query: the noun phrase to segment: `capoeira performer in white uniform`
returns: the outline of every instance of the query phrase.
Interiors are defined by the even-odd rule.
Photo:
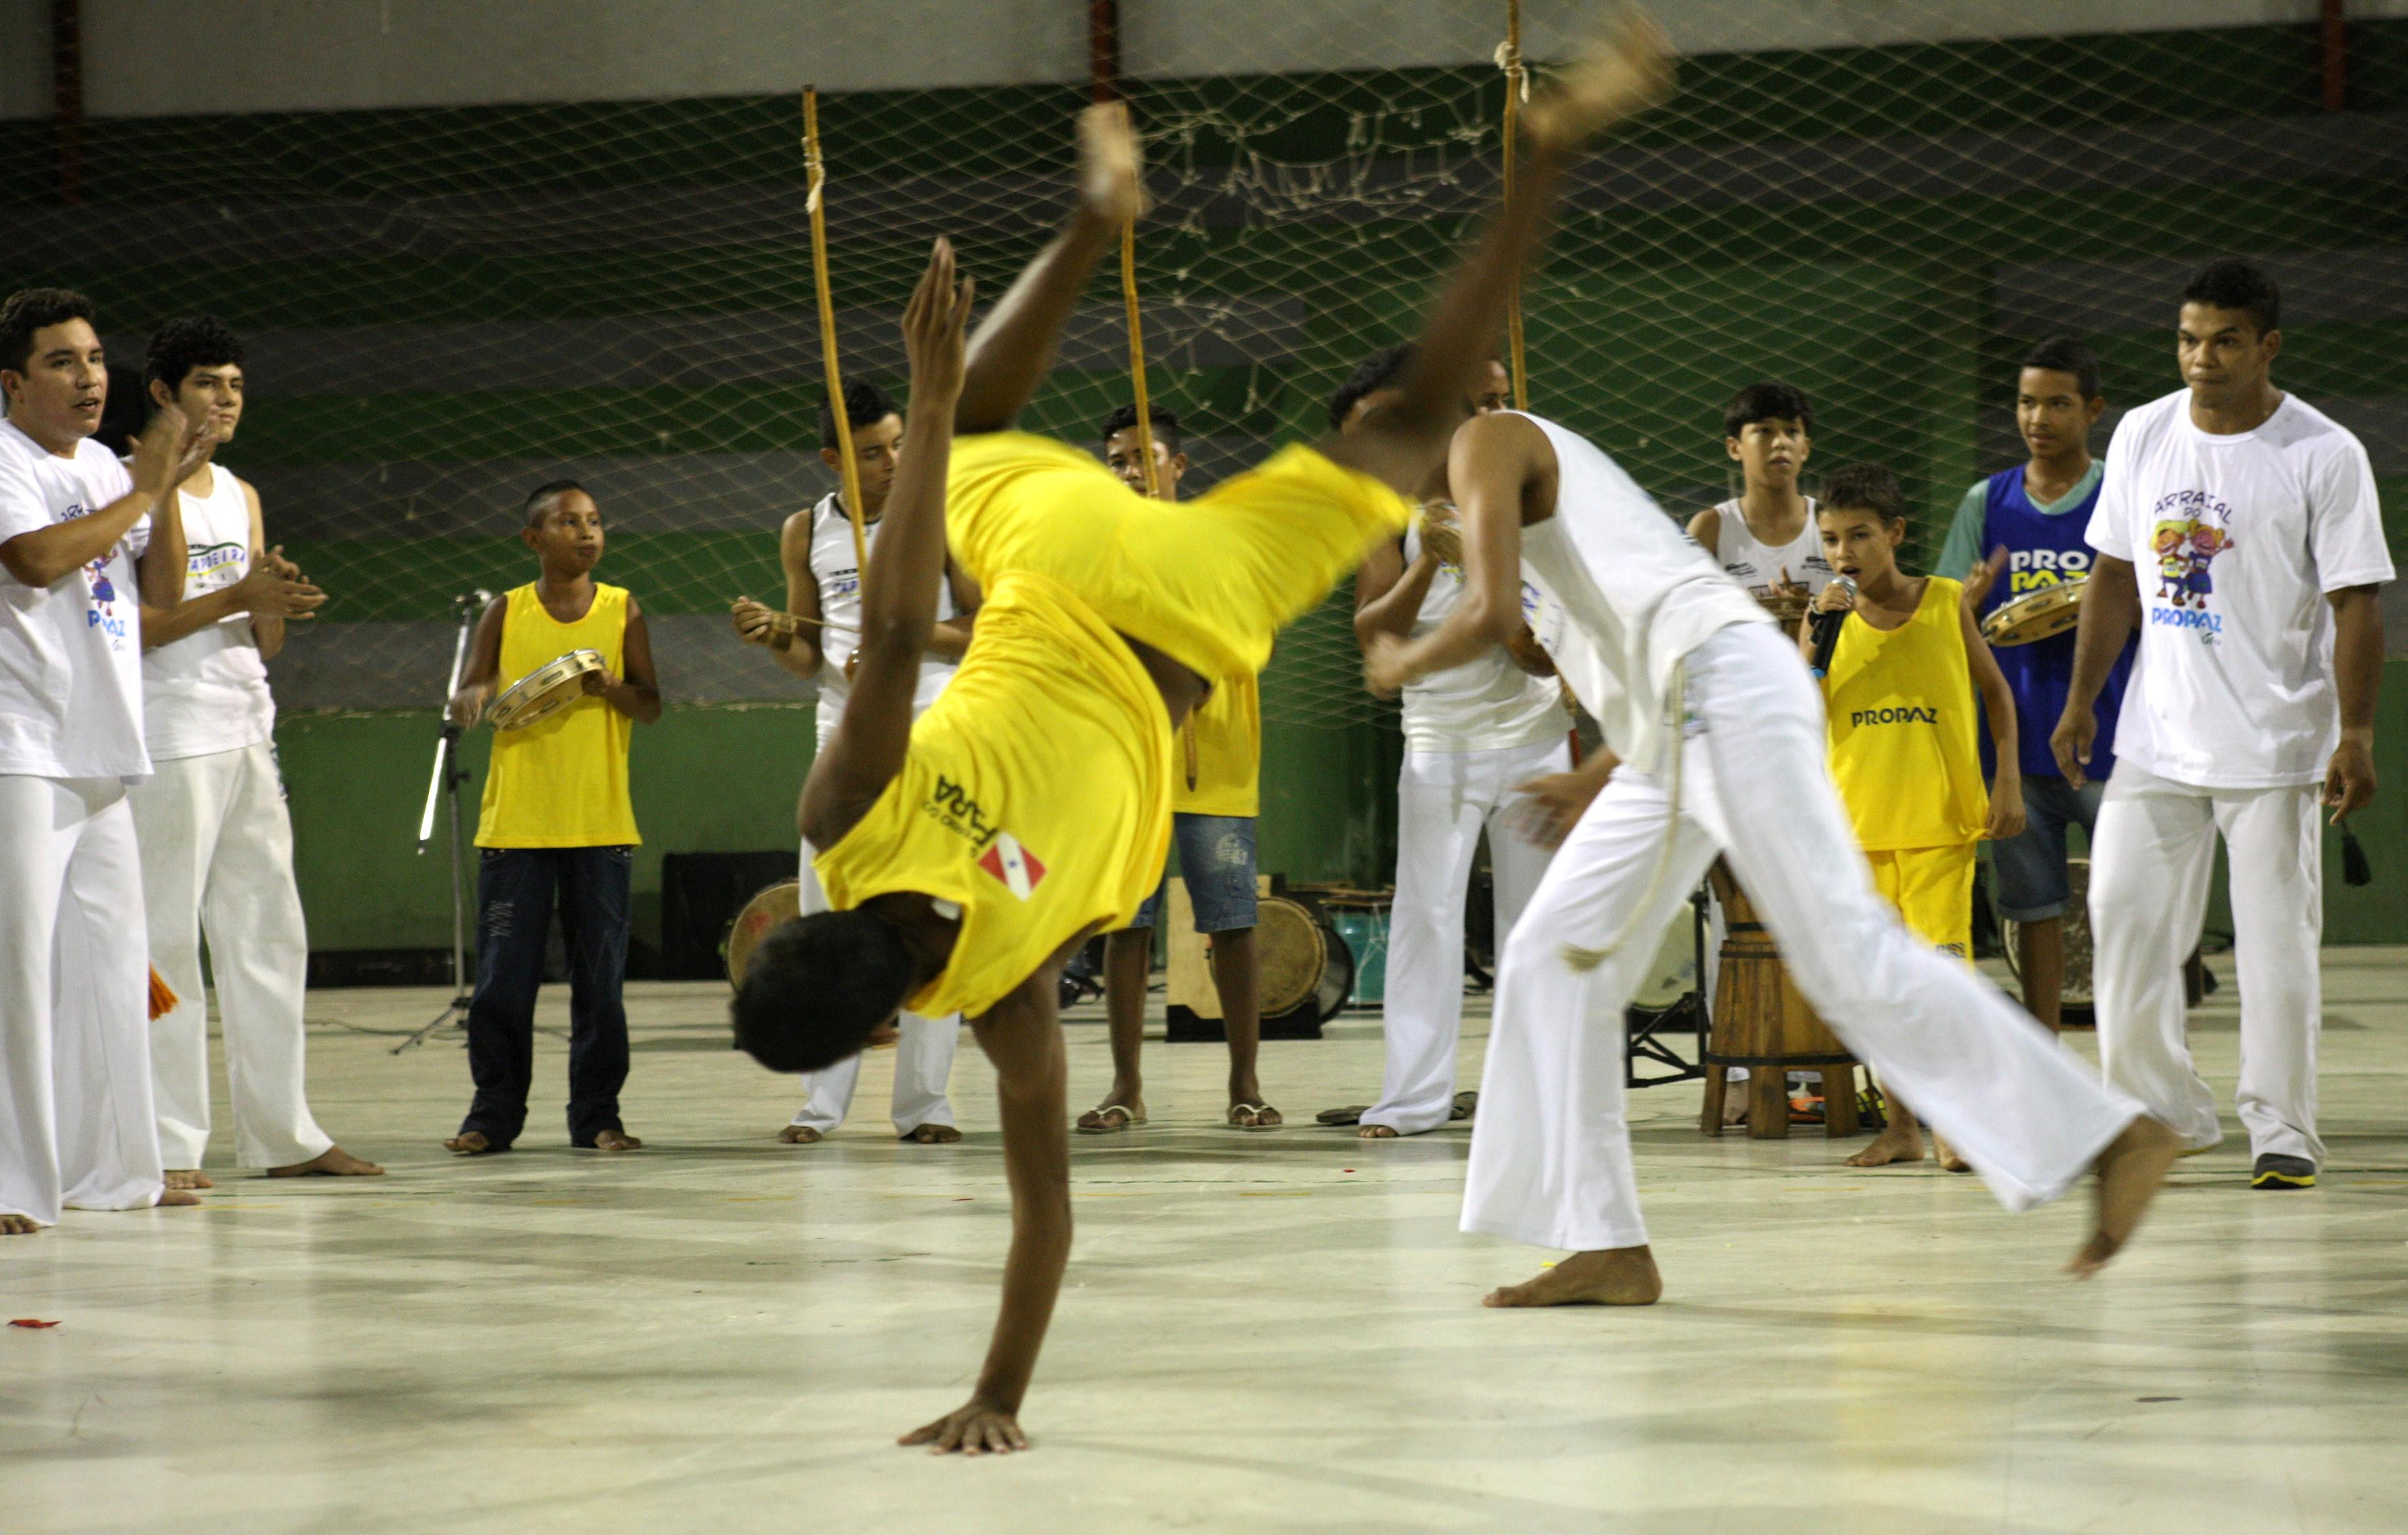
[[[1535,676],[1501,646],[1406,686],[1401,699],[1405,753],[1399,777],[1396,892],[1391,910],[1384,1015],[1385,1069],[1380,1100],[1359,1116],[1366,1139],[1419,1134],[1455,1118],[1455,1060],[1460,1029],[1467,883],[1484,828],[1490,847],[1497,943],[1499,953],[1546,868],[1551,852],[1516,825],[1522,784],[1570,769],[1570,723],[1553,670]],[[1384,620],[1393,598],[1423,593],[1403,631],[1418,636],[1434,630],[1458,601],[1463,581],[1451,524],[1441,524],[1434,553],[1426,513],[1400,543],[1372,555],[1358,577],[1357,636],[1399,632]]]
[[[2087,539],[2098,554],[2084,605],[2070,696],[2052,743],[2070,782],[2081,786],[2097,729],[2093,703],[2135,622],[2141,637],[2093,841],[2090,897],[2100,1045],[2108,1082],[2137,1097],[2199,1151],[2221,1141],[2215,1097],[2195,1069],[2187,1046],[2181,964],[2200,933],[2219,832],[2227,842],[2242,1014],[2238,1115],[2251,1139],[2253,1187],[2286,1191],[2313,1186],[2325,1155],[2316,1129],[2323,804],[2340,818],[2365,806],[2376,789],[2372,742],[2384,650],[2378,587],[2394,578],[2368,452],[2347,429],[2270,381],[2280,342],[2277,286],[2250,262],[2226,259],[2200,270],[2183,295],[2178,343],[2187,388],[2128,412],[2117,425]]]
[[[344,1152],[319,1127],[306,1101],[304,1021],[308,944],[292,864],[292,832],[272,741],[275,710],[264,660],[281,647],[287,618],[306,618],[325,597],[266,544],[257,494],[213,457],[238,427],[244,402],[240,340],[220,322],[206,317],[170,321],[153,335],[145,380],[155,400],[211,424],[212,457],[178,489],[189,558],[183,601],[166,609],[145,607],[142,624],[145,729],[154,776],[130,792],[142,864],[151,964],[179,999],[150,1028],[150,1040],[161,1148],[171,1188],[212,1187],[201,1169],[212,1122],[200,940],[205,926],[221,1014],[237,1165],[278,1176],[380,1174],[381,1168]]]
[[[838,492],[830,492],[810,509],[789,519],[781,539],[790,593],[785,615],[747,601],[737,605],[737,624],[747,639],[771,645],[784,665],[818,683],[816,746],[824,752],[833,738],[850,694],[849,667],[860,642],[860,580],[850,522]],[[961,1021],[957,1014],[931,1020],[906,1011],[898,1018],[891,1112],[897,1137],[926,1144],[959,1140],[948,1095]],[[874,385],[848,384],[844,398],[860,473],[867,547],[875,550],[903,421],[893,402]],[[936,646],[923,661],[913,718],[932,705],[954,674],[968,634],[960,615],[977,605],[976,587],[948,563],[948,580],[940,589]],[[858,1053],[834,1067],[804,1076],[806,1099],[780,1137],[789,1144],[819,1141],[845,1121],[858,1081],[864,1055]],[[816,852],[806,842],[800,848],[798,907],[804,915],[827,909],[812,866]],[[822,407],[823,458],[836,466],[833,413]]]
[[[1367,666],[1373,689],[1387,692],[1500,641],[1520,622],[1523,567],[1556,599],[1622,693],[1584,703],[1607,711],[1609,738],[1632,749],[1581,814],[1505,948],[1461,1226],[1575,1254],[1531,1282],[1492,1293],[1488,1304],[1651,1303],[1661,1288],[1638,1204],[1625,1115],[1623,1013],[1665,926],[1719,852],[1727,854],[1810,1000],[1856,1054],[1919,1106],[2014,1210],[2060,1196],[2087,1167],[2100,1171],[2099,1223],[2071,1267],[2094,1272],[2127,1241],[2180,1145],[2173,1134],[2101,1083],[2045,1031],[1963,965],[1915,941],[1876,895],[1828,774],[1823,708],[1792,640],[1598,448],[1565,428],[1524,413],[1498,413],[1471,420],[1455,436],[1449,473],[1465,522],[1466,595],[1437,633],[1413,640],[1379,639]]]
[[[126,789],[151,771],[143,739],[139,607],[179,601],[187,556],[173,489],[200,464],[206,429],[169,407],[152,419],[127,468],[93,438],[106,401],[107,370],[89,300],[62,289],[20,291],[0,306],[0,384],[7,409],[0,426],[0,1235],[22,1235],[59,1221],[63,1208],[122,1210],[198,1202],[196,1195],[165,1188],[147,1044],[148,963],[141,872]],[[138,578],[135,561],[147,549],[153,556]]]

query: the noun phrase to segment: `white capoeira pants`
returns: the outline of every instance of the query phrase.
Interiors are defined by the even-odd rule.
[[[1621,769],[1559,850],[1505,951],[1468,1177],[1462,1228],[1557,1249],[1599,1250],[1645,1244],[1625,1113],[1625,1010],[1676,906],[1687,897],[1718,851],[1726,853],[1805,996],[1842,1039],[1973,1164],[2003,1205],[2018,1210],[2062,1194],[2141,1109],[2111,1090],[2034,1021],[1963,964],[1915,940],[1878,896],[1828,775],[1823,705],[1794,647],[1770,624],[1724,628],[1686,657],[1690,710],[1677,808],[1665,778]],[[1601,949],[1631,935],[1593,969],[1573,970],[1565,948]]]
[[[1497,944],[1498,953],[1547,866],[1551,851],[1529,841],[1511,824],[1515,787],[1538,776],[1570,770],[1569,745],[1559,739],[1526,746],[1484,751],[1407,751],[1398,782],[1398,842],[1395,898],[1391,906],[1384,1011],[1385,1067],[1381,1100],[1362,1115],[1362,1124],[1388,1126],[1401,1135],[1417,1134],[1448,1123],[1452,1112],[1463,996],[1463,959],[1469,876],[1484,827],[1491,849]]]
[[[154,777],[129,794],[139,842],[152,965],[179,998],[178,1007],[150,1026],[150,1040],[162,1155],[170,1169],[200,1169],[211,1128],[207,1013],[199,946],[205,930],[219,1004],[238,1167],[277,1168],[309,1162],[334,1144],[313,1119],[306,1099],[304,1019],[308,952],[302,909],[294,878],[291,828],[273,751],[265,741],[247,748],[154,762]]]
[[[2212,789],[2173,782],[2119,760],[2108,782],[2092,840],[2089,908],[2094,947],[2093,983],[2101,1058],[2109,1083],[2134,1097],[2198,1149],[2221,1140],[2214,1095],[2196,1072],[2186,1040],[2183,965],[2202,929],[2218,833],[2227,844],[2241,1020],[2238,1115],[2250,1136],[2253,1155],[2284,1155],[2323,1165],[2325,1150],[2316,1133],[2322,884],[2317,784],[2242,790]]]
[[[64,1207],[105,1210],[149,1208],[165,1191],[147,1045],[148,983],[144,906],[135,828],[122,782],[0,775],[0,1212],[54,1225]]]
[[[962,1021],[958,1013],[933,1020],[908,1011],[900,1014],[892,1097],[893,1121],[898,1136],[908,1136],[926,1123],[952,1126],[955,1122],[947,1094]],[[858,1054],[822,1071],[803,1074],[807,1099],[789,1123],[827,1134],[840,1125],[848,1114],[862,1068],[863,1054]],[[811,866],[813,852],[807,842],[801,849],[799,908],[804,914],[827,910],[827,902]]]

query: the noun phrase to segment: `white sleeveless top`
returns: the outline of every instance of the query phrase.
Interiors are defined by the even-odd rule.
[[[1555,681],[1526,674],[1500,647],[1460,666],[1430,674],[1402,690],[1402,721],[1408,751],[1456,753],[1522,747],[1562,737],[1570,727]],[[1416,637],[1434,629],[1459,602],[1464,585],[1459,567],[1440,566],[1419,610],[1412,632]],[[1404,556],[1409,566],[1422,553],[1418,523],[1405,535]],[[1525,618],[1534,618],[1541,598],[1536,587],[1526,581],[1523,593]]]
[[[1666,695],[1681,660],[1720,629],[1738,624],[1773,622],[1770,614],[1717,567],[1713,560],[1613,460],[1585,438],[1544,418],[1526,417],[1545,432],[1558,457],[1558,485],[1554,517],[1521,529],[1525,573],[1564,609],[1565,629],[1580,640],[1557,658],[1577,697],[1601,724],[1615,753],[1652,771],[1664,765]]]
[[[1822,550],[1816,518],[1816,499],[1805,496],[1806,520],[1799,538],[1777,549],[1759,542],[1747,524],[1740,499],[1729,499],[1714,508],[1720,518],[1715,554],[1724,571],[1759,601],[1769,598],[1785,568],[1790,581],[1805,588],[1810,596],[1817,595],[1835,576]]]
[[[144,653],[145,738],[154,762],[239,750],[271,739],[276,710],[249,613],[237,612],[181,638]],[[248,500],[238,479],[222,465],[212,465],[210,493],[197,497],[187,488],[179,496],[189,555],[184,597],[188,600],[239,583],[251,568],[251,529]]]
[[[860,643],[860,583],[851,526],[837,493],[831,492],[813,507],[809,561],[817,584],[824,625],[821,637],[824,662],[818,681],[817,736],[823,747],[830,739],[849,698],[850,684],[843,668]],[[955,661],[930,656],[923,659],[913,714],[924,711],[941,693],[956,670]],[[957,617],[949,583],[940,583],[937,618],[941,621]],[[874,551],[883,520],[864,528],[866,545]]]

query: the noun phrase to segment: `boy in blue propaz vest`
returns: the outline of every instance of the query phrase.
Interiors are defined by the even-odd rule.
[[[2085,536],[2102,483],[2104,465],[2088,452],[2088,434],[2104,409],[2098,360],[2082,341],[2060,336],[2042,342],[2024,358],[2017,378],[2016,420],[2028,460],[1971,485],[1961,501],[1936,568],[1941,575],[1964,581],[1964,599],[1978,618],[2033,592],[2088,578],[2092,555]],[[2070,897],[2066,830],[2076,823],[2090,836],[2112,764],[2113,725],[2132,665],[2133,643],[2125,644],[2098,703],[2102,726],[2086,785],[2071,786],[2052,755],[2048,738],[2062,712],[2072,673],[2075,635],[2070,630],[2029,644],[1997,648],[1993,653],[2015,699],[2026,825],[2022,834],[1993,845],[1998,914],[2019,925],[2018,968],[2026,1008],[2051,1028],[2059,1026],[2064,962],[2063,915]],[[1982,746],[1986,758],[1995,749],[1985,730]]]

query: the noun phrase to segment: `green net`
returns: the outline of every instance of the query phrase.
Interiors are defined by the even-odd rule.
[[[93,119],[81,134],[81,202],[60,205],[56,131],[40,120],[0,124],[0,287],[62,281],[93,294],[121,357],[166,317],[207,309],[248,333],[253,403],[229,462],[261,488],[273,535],[336,598],[277,666],[286,710],[429,707],[440,694],[454,597],[527,580],[514,509],[531,485],[569,474],[594,488],[613,533],[604,570],[646,604],[667,691],[678,701],[799,701],[806,686],[733,638],[729,600],[778,596],[777,525],[833,482],[817,457],[818,350],[796,93],[528,104],[529,89],[489,92],[508,104]],[[2191,264],[2228,251],[2268,260],[2287,289],[2281,381],[2360,432],[2395,494],[2408,469],[2408,20],[2363,15],[2344,28],[2336,104],[2314,7],[2127,3],[2039,9],[1953,0],[1789,7],[1698,0],[1664,8],[1684,56],[1680,94],[1596,157],[1526,295],[1532,407],[1596,438],[1677,514],[1736,493],[1718,413],[1740,384],[1784,378],[1814,400],[1816,469],[1877,458],[1905,481],[1928,560],[1963,488],[2019,457],[2009,407],[2017,356],[2038,338],[2070,331],[2097,348],[2116,409],[2173,389],[2172,297]],[[1199,487],[1323,426],[1326,398],[1358,357],[1401,337],[1497,190],[1506,5],[1125,0],[1117,76],[1147,138],[1156,208],[1138,242],[1153,396],[1183,417]],[[975,79],[989,43],[1007,84],[911,85],[911,37],[887,37],[886,81],[823,80],[833,289],[847,371],[901,389],[896,319],[931,233],[951,233],[987,293],[998,292],[1066,206],[1069,119],[1087,97],[1082,3],[962,8],[960,27],[1050,28],[1041,69],[1011,36],[943,38],[951,80]],[[1282,728],[1353,727],[1384,712],[1360,688],[1343,591],[1289,635],[1265,684],[1266,716]],[[1118,297],[1101,275],[1030,423],[1082,445],[1129,392]],[[806,75],[905,24],[884,6],[752,7],[737,47]],[[1523,41],[1539,65],[1568,53],[1587,6],[1531,0]],[[511,81],[509,54],[480,78]]]

